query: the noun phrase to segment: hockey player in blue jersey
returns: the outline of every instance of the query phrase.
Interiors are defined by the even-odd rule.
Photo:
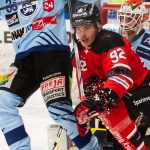
[[[148,11],[145,6],[144,3],[143,4],[141,0],[126,0],[124,4],[121,7],[118,12],[118,15],[120,27],[120,33],[129,40],[133,48],[136,52],[141,58],[144,63],[145,67],[149,68],[150,70],[150,32],[149,30],[144,28],[145,22],[148,21]]]
[[[79,136],[73,108],[71,106],[69,83],[69,64],[70,66],[69,51],[70,51],[66,34],[66,29],[64,15],[64,5],[67,3],[66,0],[41,0],[26,2],[19,5],[17,4],[21,0],[1,0],[0,7],[6,8],[0,11],[0,15],[7,23],[11,33],[13,42],[13,46],[16,53],[15,61],[5,73],[1,74],[0,83],[0,126],[10,150],[31,150],[30,142],[30,138],[25,129],[23,121],[17,108],[23,106],[30,95],[36,91],[40,87],[42,95],[51,118],[62,126],[73,141],[80,150],[98,150],[99,148],[98,142],[96,137],[92,136],[91,132],[89,132],[83,137]]]

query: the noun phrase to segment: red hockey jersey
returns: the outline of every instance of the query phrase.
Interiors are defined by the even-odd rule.
[[[137,54],[132,50],[131,46],[127,40],[122,38],[119,34],[110,31],[102,30],[97,36],[96,40],[95,41],[92,45],[92,49],[84,49],[80,44],[80,42],[78,43],[79,53],[80,62],[83,81],[84,81],[88,78],[93,74],[97,74],[99,78],[105,80],[104,88],[108,88],[112,90],[117,93],[120,98],[128,91],[130,91],[140,86],[143,82],[148,74],[149,70],[143,66],[143,62],[142,62]],[[76,66],[75,58],[73,56],[72,63],[75,68]]]

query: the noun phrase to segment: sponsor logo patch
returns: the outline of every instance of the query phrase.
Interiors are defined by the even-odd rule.
[[[37,6],[38,1],[34,1],[36,2],[29,2],[22,5],[21,4],[19,8],[21,16],[26,17],[24,18],[28,17],[26,18],[30,17],[35,14],[36,11],[38,7],[37,8],[38,4]]]
[[[42,94],[46,103],[51,100],[54,99],[56,99],[62,97],[66,97],[65,84],[65,77],[63,76],[57,76],[59,77],[55,77],[45,81],[42,83],[41,84],[40,88],[41,87]]]
[[[41,30],[46,26],[44,25],[51,24],[57,24],[56,16],[47,16],[45,17],[36,19],[33,23],[32,26],[32,30]]]
[[[133,101],[135,106],[138,106],[139,105],[147,102],[150,101],[150,96],[146,97],[145,97],[138,100],[135,100]]]
[[[17,13],[13,13],[13,14],[6,15],[6,20],[9,27],[19,24],[19,19]]]
[[[19,39],[17,38],[21,38],[24,34],[25,32],[25,28],[23,27],[19,29],[11,32],[12,39],[13,41]]]
[[[43,3],[43,7],[44,11],[50,12],[51,11],[54,9],[54,0],[45,0]]]

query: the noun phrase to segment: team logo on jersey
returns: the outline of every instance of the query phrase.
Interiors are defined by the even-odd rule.
[[[22,5],[21,5],[19,10],[21,15],[22,16],[26,18],[27,16],[27,18],[30,17],[35,14],[36,11],[38,7],[37,8],[38,4],[37,6],[38,1],[34,1],[36,2],[29,2]]]
[[[19,24],[19,19],[17,13],[11,13],[13,14],[6,15],[6,20],[9,27]]]
[[[54,0],[45,0],[43,3],[43,7],[44,11],[50,12],[51,11],[54,9]]]

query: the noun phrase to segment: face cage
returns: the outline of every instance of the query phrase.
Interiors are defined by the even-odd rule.
[[[120,29],[122,30],[129,31],[133,30],[131,31],[136,31],[140,28],[142,24],[143,16],[142,14],[136,14],[138,13],[134,14],[128,13],[119,12],[118,17],[120,25]]]
[[[123,36],[127,38],[132,35],[136,32],[140,31],[140,30],[142,27],[143,14],[137,13],[133,13],[135,14],[131,13],[119,12],[118,14],[118,18],[120,26],[120,31]]]

